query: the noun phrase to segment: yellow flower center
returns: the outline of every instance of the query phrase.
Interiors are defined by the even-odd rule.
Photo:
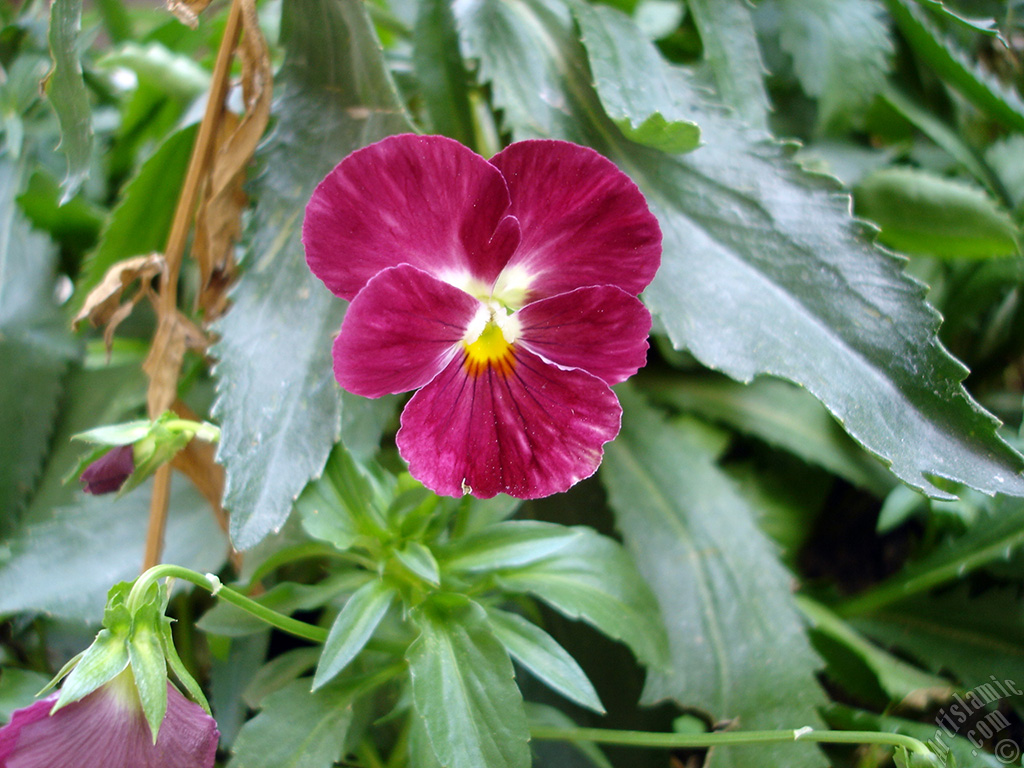
[[[484,373],[489,367],[504,376],[511,374],[515,364],[514,343],[519,333],[519,323],[515,317],[507,314],[505,309],[490,301],[487,305],[483,305],[477,315],[471,323],[463,339],[465,354],[464,366],[467,373],[475,377]]]

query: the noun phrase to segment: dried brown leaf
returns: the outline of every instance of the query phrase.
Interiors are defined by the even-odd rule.
[[[166,266],[162,254],[152,253],[148,255],[130,258],[119,262],[110,267],[100,282],[87,296],[80,311],[72,321],[73,328],[77,329],[83,320],[88,319],[93,327],[105,326],[104,339],[109,353],[116,327],[130,315],[136,304],[144,297],[153,298],[152,282],[155,277],[165,274]],[[136,281],[140,282],[137,290],[125,299],[125,292]]]
[[[198,17],[206,8],[210,4],[211,0],[167,0],[167,9],[182,22],[194,29],[198,26]]]
[[[149,353],[143,364],[143,370],[151,380],[147,396],[147,403],[150,417],[154,418],[170,408],[177,401],[177,384],[186,350],[204,350],[209,343],[203,331],[180,312],[176,311],[160,317]]]
[[[241,0],[242,33],[235,52],[242,64],[242,83],[245,111],[241,118],[227,112],[222,116],[207,181],[203,189],[196,220],[196,235],[193,246],[193,254],[200,266],[201,282],[198,304],[208,319],[222,314],[227,308],[226,290],[235,276],[233,248],[241,232],[241,215],[247,203],[242,187],[246,170],[269,120],[272,91],[272,74],[268,48],[259,26],[254,0]]]

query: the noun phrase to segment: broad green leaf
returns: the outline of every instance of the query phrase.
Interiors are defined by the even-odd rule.
[[[935,597],[921,595],[892,604],[854,622],[866,634],[917,659],[933,670],[947,670],[955,675],[964,689],[992,683],[990,676],[1017,681],[1019,690],[1024,685],[1024,613],[1018,596],[1012,588],[973,594],[969,587],[963,586]],[[1024,702],[1018,697],[1015,703],[1019,706]]]
[[[319,689],[343,670],[363,648],[387,613],[395,596],[395,591],[378,578],[369,582],[353,593],[335,620],[325,643],[313,683],[313,690]]]
[[[243,726],[235,743],[229,768],[329,768],[342,758],[347,736],[354,717],[353,703],[354,689],[351,683],[334,683],[314,692],[310,692],[310,679],[302,678],[292,682],[279,691],[267,696],[258,715]]]
[[[672,668],[649,674],[643,700],[651,704],[667,698],[708,712],[714,720],[738,718],[746,730],[820,725],[815,709],[826,700],[814,677],[821,663],[811,649],[791,594],[790,576],[778,562],[772,545],[754,524],[754,516],[728,478],[688,433],[664,421],[627,388],[619,391],[625,410],[623,433],[607,447],[601,474],[627,546],[657,595],[667,625]],[[755,748],[737,747],[714,753],[711,766],[787,765],[792,767],[824,765],[821,754],[812,749],[797,751],[775,745]]]
[[[512,665],[505,650],[489,629],[485,612],[480,606],[462,598],[453,598],[450,605],[428,605],[416,611],[413,617],[421,633],[407,651],[412,683],[412,697],[417,716],[422,719],[431,746],[441,765],[452,768],[526,768],[530,765],[529,736],[521,696],[514,680]]]
[[[309,535],[330,543],[342,550],[349,548],[360,534],[366,533],[368,522],[380,516],[374,509],[374,505],[383,505],[390,495],[390,488],[373,476],[351,456],[345,445],[339,443],[331,452],[322,476],[308,484],[294,504],[300,516],[303,527]],[[351,410],[358,410],[359,404],[353,400]]]
[[[824,710],[824,717],[832,727],[850,730],[867,730],[900,733],[922,740],[941,760],[936,764],[945,768],[1002,768],[1016,761],[1015,756],[1009,761],[1000,761],[994,756],[978,749],[966,738],[966,729],[961,732],[952,731],[948,734],[934,723],[922,723],[895,717],[876,714],[833,703]],[[951,756],[956,762],[947,762]],[[910,768],[916,768],[914,763],[910,763]]]
[[[782,47],[792,55],[796,74],[805,92],[818,99],[818,125],[824,129],[837,120],[865,108],[874,96],[883,89],[893,49],[883,9],[876,0],[777,0],[781,14],[780,33]]]
[[[91,111],[79,56],[78,36],[81,29],[82,0],[53,0],[50,11],[49,42],[54,65],[47,79],[46,88],[49,99],[59,119],[61,130],[60,150],[67,156],[67,174],[63,183],[64,191],[62,202],[66,202],[72,198],[87,176],[93,137]]]
[[[948,697],[952,687],[946,679],[931,675],[874,645],[823,605],[803,596],[797,596],[796,603],[812,627],[844,647],[858,658],[876,678],[883,691],[895,702],[903,702],[909,699],[911,704],[923,708],[933,700],[942,700]]]
[[[133,179],[127,183],[101,234],[97,247],[86,261],[79,288],[79,303],[83,302],[88,291],[99,283],[108,269],[121,260],[153,252],[162,253],[165,247],[174,211],[196,133],[196,126],[191,126],[171,134],[142,165]]]
[[[1024,104],[1014,92],[1004,87],[991,75],[984,72],[967,57],[953,42],[944,40],[940,33],[919,7],[909,0],[884,0],[886,6],[906,40],[929,70],[955,89],[977,107],[1005,125],[1018,131],[1024,130]]]
[[[660,64],[659,53],[646,39],[637,35],[623,35],[620,28],[626,25],[635,30],[632,20],[623,15],[581,3],[572,6],[580,25],[582,41],[590,52],[589,62],[597,92],[606,113],[628,139],[666,152],[683,153],[696,149],[700,143],[700,128],[682,106],[671,95],[664,81],[646,78],[646,71]],[[614,45],[610,37],[625,39],[627,44]],[[634,73],[632,78],[623,77],[628,73]],[[592,17],[603,15],[599,22]]]
[[[580,705],[601,714],[606,713],[593,686],[580,666],[547,632],[519,615],[491,608],[488,612],[488,620],[493,633],[512,657],[552,689]]]
[[[678,377],[642,382],[653,399],[724,424],[790,452],[807,462],[824,468],[856,485],[884,496],[895,482],[882,465],[853,442],[824,408],[803,390],[786,382],[760,377],[746,386],[721,377],[697,377]]]
[[[656,600],[628,554],[617,542],[589,528],[582,527],[575,529],[579,536],[571,545],[544,558],[511,568],[497,576],[497,584],[506,591],[532,594],[570,618],[581,618],[605,634],[626,644],[641,662],[650,667],[663,667],[667,658],[667,643]]]
[[[697,26],[703,46],[704,56],[722,101],[735,110],[742,119],[755,128],[766,129],[770,105],[764,84],[766,71],[760,55],[759,46],[751,14],[751,4],[746,0],[686,0]]]
[[[230,748],[248,717],[250,706],[245,697],[245,693],[263,668],[267,655],[271,633],[269,629],[256,635],[231,640],[227,654],[222,657],[216,655],[211,661],[209,671],[209,683],[212,710],[216,713],[221,748]]]
[[[19,212],[15,199],[23,176],[22,168],[0,158],[0,372],[0,432],[4,437],[0,444],[0,532],[9,532],[18,520],[39,477],[52,433],[67,364],[76,350],[59,309],[53,299],[57,250],[48,238],[32,230]]]
[[[0,616],[24,611],[45,612],[55,616],[97,622],[101,618],[110,584],[136,579],[142,561],[150,495],[148,483],[130,494],[114,501],[107,497],[81,497],[72,505],[39,513],[26,521],[0,548]],[[166,562],[173,562],[203,573],[218,571],[226,560],[227,543],[208,505],[184,477],[174,477],[164,556]]]
[[[876,222],[881,228],[880,241],[902,252],[943,257],[990,257],[1018,254],[1017,228],[1010,216],[980,189],[919,170],[908,168],[887,168],[873,172],[859,182],[855,191],[856,214]]]
[[[480,572],[522,567],[572,548],[583,536],[588,535],[584,528],[571,528],[541,521],[518,520],[500,522],[489,526],[470,536],[456,540],[439,554],[445,571]]]
[[[345,303],[330,294],[306,267],[300,237],[303,209],[315,185],[344,155],[383,136],[411,130],[384,64],[378,42],[363,5],[356,0],[299,0],[283,4],[282,28],[287,60],[276,81],[284,93],[278,101],[276,128],[262,155],[266,168],[253,192],[258,202],[248,250],[249,269],[233,294],[234,308],[215,326],[222,339],[215,347],[218,399],[213,410],[223,429],[218,458],[227,471],[224,506],[231,512],[231,535],[235,547],[246,550],[283,525],[292,504],[310,478],[318,475],[339,435],[341,417],[338,390],[332,375],[331,338],[340,325]]]
[[[448,0],[424,0],[419,3],[413,39],[413,61],[420,90],[435,133],[446,135],[470,147],[474,147],[474,128],[471,114],[468,90],[469,77],[460,53],[451,4]]]
[[[977,568],[1009,558],[1024,542],[1024,500],[997,496],[987,517],[979,520],[963,535],[945,542],[920,559],[912,562],[890,579],[847,601],[839,607],[839,612],[846,617],[868,614],[902,599],[957,580]]]
[[[625,142],[612,125],[590,109],[589,84],[569,19],[541,0],[465,0],[459,20],[469,30],[462,41],[481,62],[481,76],[516,84],[494,88],[494,96],[516,138],[538,135],[588,142],[615,160],[639,184],[661,224],[665,245],[660,271],[644,296],[677,348],[685,348],[702,362],[744,382],[764,372],[801,384],[825,404],[857,441],[882,458],[903,481],[941,499],[953,495],[932,480],[948,477],[990,493],[1024,494],[1021,457],[996,435],[994,419],[971,400],[960,384],[966,370],[940,346],[935,334],[939,317],[925,304],[923,287],[901,274],[902,261],[871,245],[831,181],[802,172],[787,158],[785,148],[766,143],[737,120],[704,103],[684,70],[666,65],[644,72],[647,80],[662,79],[702,129],[705,145],[683,158]],[[513,68],[505,35],[535,52],[527,70]],[[634,45],[637,31],[617,23],[606,30],[612,43],[629,34],[624,50]],[[540,88],[562,111],[543,108],[532,95]],[[595,8],[590,20],[601,21],[614,10]]]

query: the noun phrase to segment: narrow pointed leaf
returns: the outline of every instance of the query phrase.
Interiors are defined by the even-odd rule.
[[[582,706],[601,714],[605,711],[597,694],[582,668],[549,634],[536,625],[518,615],[496,609],[488,610],[488,621],[493,632],[512,657],[552,689]]]
[[[412,695],[417,715],[422,719],[429,741],[440,764],[449,768],[528,768],[530,761],[527,726],[521,696],[514,680],[512,665],[505,650],[488,628],[486,614],[481,607],[460,597],[453,605],[440,608],[428,606],[414,616],[422,632],[407,652],[412,682]]]
[[[411,130],[383,63],[381,51],[363,5],[355,0],[301,0],[284,5],[282,24],[287,59],[277,82],[285,91],[278,103],[277,126],[262,155],[268,170],[261,176],[256,193],[259,200],[250,245],[249,268],[233,295],[234,307],[216,328],[222,339],[216,347],[218,398],[214,411],[223,428],[218,457],[227,470],[224,506],[231,512],[231,536],[237,549],[250,548],[284,523],[292,504],[310,478],[319,473],[340,433],[339,391],[331,373],[331,339],[340,326],[344,305],[308,272],[300,240],[301,213],[315,184],[350,151],[389,134]]]
[[[47,82],[48,97],[57,114],[61,129],[60,148],[67,158],[67,172],[63,185],[62,203],[72,198],[87,176],[93,135],[89,100],[79,59],[78,35],[81,30],[82,0],[54,0],[50,10],[49,42],[54,65]]]
[[[474,143],[474,129],[470,108],[468,84],[469,77],[460,53],[451,4],[448,0],[423,0],[419,5],[413,40],[413,58],[419,84],[435,133],[446,135],[472,147]]]
[[[380,580],[376,579],[359,588],[348,600],[332,626],[324,646],[313,684],[314,690],[320,688],[344,669],[366,644],[386,614],[394,597],[394,591]]]
[[[551,556],[570,547],[584,535],[583,529],[567,527],[539,521],[518,520],[500,522],[485,528],[473,535],[458,540],[445,550],[443,556],[444,569],[452,571],[477,572],[520,567]]]
[[[619,393],[627,414],[622,435],[607,449],[602,476],[627,545],[657,595],[667,625],[672,661],[670,671],[650,673],[643,699],[649,703],[669,699],[707,711],[715,720],[739,718],[745,729],[774,729],[797,723],[813,727],[821,725],[815,711],[826,699],[815,678],[820,664],[807,639],[790,590],[790,576],[777,560],[772,544],[755,525],[753,513],[700,443],[680,428],[665,423],[627,389]],[[714,753],[712,766],[782,765],[808,767],[824,765],[820,752],[765,745],[754,750],[738,747]]]

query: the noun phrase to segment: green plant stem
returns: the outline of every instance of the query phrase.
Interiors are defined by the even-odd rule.
[[[792,730],[760,731],[730,731],[693,734],[659,733],[588,728],[559,728],[538,726],[531,728],[531,737],[538,740],[582,741],[623,746],[658,748],[698,748],[728,745],[759,744],[798,741],[840,744],[878,744],[905,748],[912,752],[932,756],[931,750],[920,740],[901,734],[870,731],[851,731],[815,730],[810,727]]]
[[[162,578],[179,578],[210,591],[212,595],[249,613],[269,625],[296,636],[321,644],[327,640],[328,631],[320,627],[288,617],[261,604],[233,589],[223,585],[214,577],[204,575],[185,567],[169,564],[161,564],[151,568],[141,575],[133,586],[128,598],[127,607],[134,613],[140,606],[150,585]]]

